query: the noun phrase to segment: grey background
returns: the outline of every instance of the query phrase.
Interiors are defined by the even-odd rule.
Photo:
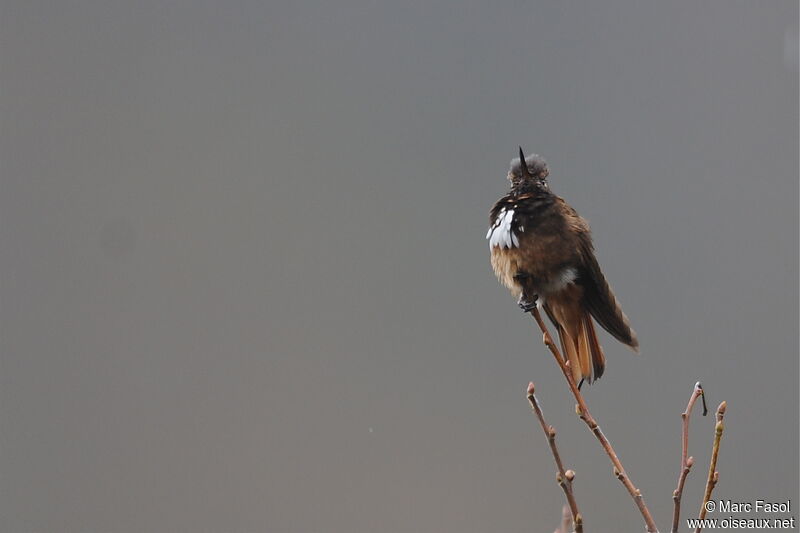
[[[609,362],[606,376],[585,394],[662,528],[668,529],[680,450],[680,416],[696,379],[704,381],[711,403],[730,402],[717,497],[798,501],[798,141],[797,2],[344,2],[3,2],[0,11],[2,107],[0,207],[0,529],[5,532],[420,532],[553,531],[563,499],[546,444],[523,395],[533,379],[568,464],[577,471],[576,493],[590,531],[642,531],[641,520],[596,443],[573,412],[573,402],[536,329],[492,276],[484,237],[489,206],[506,190],[505,173],[518,144],[549,159],[552,187],[593,224],[599,259],[640,336],[643,354],[635,356],[602,334]],[[696,513],[710,453],[713,420],[695,417],[689,451],[698,460],[685,493],[685,511]]]

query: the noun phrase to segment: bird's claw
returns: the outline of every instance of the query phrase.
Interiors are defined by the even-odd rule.
[[[538,298],[537,296],[533,296],[531,300],[527,299],[523,294],[517,302],[519,307],[526,313],[533,311],[536,307]]]

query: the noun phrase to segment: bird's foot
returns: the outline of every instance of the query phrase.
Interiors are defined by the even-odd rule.
[[[526,313],[533,311],[536,307],[538,298],[535,294],[531,299],[526,298],[525,295],[521,295],[517,302],[519,307]]]

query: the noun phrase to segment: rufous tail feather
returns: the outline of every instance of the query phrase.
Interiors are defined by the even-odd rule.
[[[583,379],[590,383],[602,376],[605,366],[605,356],[599,343],[591,316],[579,301],[567,298],[561,299],[555,299],[551,298],[546,304],[545,308],[550,318],[557,325],[557,331],[565,359],[569,362],[573,378],[578,385]]]

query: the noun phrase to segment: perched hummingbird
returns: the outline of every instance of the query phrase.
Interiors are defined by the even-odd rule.
[[[496,275],[518,300],[519,306],[527,313],[539,304],[556,327],[565,357],[569,362],[575,383],[591,382],[601,377],[605,367],[605,357],[596,334],[593,319],[619,341],[639,353],[637,337],[599,266],[595,256],[589,225],[570,205],[550,191],[547,179],[549,172],[545,159],[535,154],[526,157],[520,146],[519,159],[512,160],[508,177],[511,192],[497,201],[490,212],[490,224],[487,236],[491,253],[491,264]]]

